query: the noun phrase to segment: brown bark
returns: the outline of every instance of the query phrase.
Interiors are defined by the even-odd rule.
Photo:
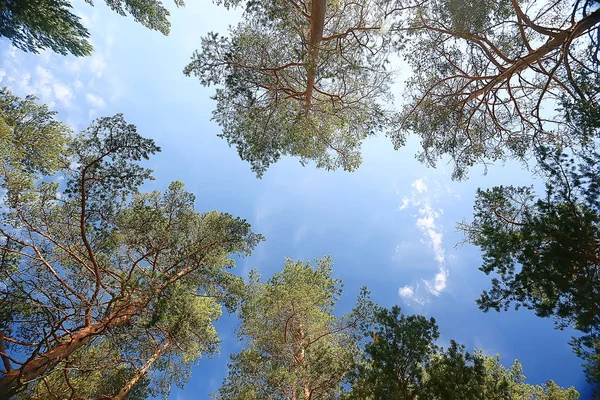
[[[466,101],[472,100],[480,95],[488,92],[498,85],[508,80],[514,75],[524,70],[542,59],[545,55],[582,35],[588,30],[600,22],[600,9],[595,11],[576,23],[571,29],[565,30],[555,34],[553,38],[549,40],[539,48],[518,60],[495,77],[482,88],[470,94]]]
[[[308,112],[311,105],[313,92],[316,80],[318,60],[319,51],[319,47],[323,37],[324,29],[326,6],[327,0],[312,0],[311,6],[309,46],[308,51],[308,67],[307,82],[305,94],[305,100],[306,112]]]
[[[312,392],[309,386],[307,385],[305,385],[303,389],[304,393],[304,399],[307,400],[311,400],[312,394]]]
[[[111,314],[100,321],[92,324],[81,329],[75,333],[67,340],[55,346],[46,352],[37,356],[24,364],[21,368],[13,370],[9,372],[0,378],[0,400],[9,399],[14,392],[28,382],[42,375],[61,361],[68,357],[91,340],[96,336],[104,332],[109,328],[124,324],[131,319],[131,317],[142,309],[143,305],[139,304],[132,304],[127,307],[120,310],[116,313]]]
[[[144,365],[132,378],[125,386],[123,386],[119,392],[112,400],[122,400],[126,398],[133,387],[147,372],[152,365],[162,354],[170,345],[170,340],[167,340],[162,346],[157,349]]]
[[[0,332],[0,356],[2,360],[4,367],[7,372],[11,372],[12,371],[12,367],[10,363],[10,361],[7,355],[6,354],[4,344],[4,332]]]

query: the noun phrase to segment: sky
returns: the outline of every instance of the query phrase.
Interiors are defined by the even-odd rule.
[[[567,343],[573,331],[556,331],[551,320],[538,318],[529,310],[482,313],[474,302],[490,279],[478,270],[482,260],[477,247],[459,244],[464,237],[456,229],[456,223],[470,218],[476,189],[502,185],[533,185],[532,174],[516,162],[473,168],[466,182],[451,181],[451,166],[441,161],[434,170],[415,160],[420,144],[413,138],[397,152],[386,137],[368,139],[363,146],[363,165],[355,172],[327,172],[310,165],[304,168],[294,159],[284,159],[271,167],[260,181],[227,143],[216,136],[220,128],[210,120],[214,104],[210,97],[215,89],[202,87],[196,79],[183,76],[182,70],[208,31],[224,32],[239,19],[240,13],[202,1],[191,2],[184,8],[171,7],[172,33],[167,37],[149,30],[129,19],[113,13],[100,1],[93,7],[79,0],[74,3],[76,12],[91,32],[95,53],[87,58],[64,57],[48,52],[28,54],[11,47],[8,40],[0,39],[0,83],[19,95],[33,94],[59,112],[59,118],[76,130],[84,129],[94,118],[123,112],[127,121],[136,125],[143,136],[153,138],[163,150],[148,162],[157,179],[145,185],[144,190],[164,190],[172,180],[181,180],[195,196],[198,211],[220,210],[247,219],[266,239],[251,256],[238,262],[237,271],[241,276],[257,268],[266,279],[283,268],[284,258],[313,259],[330,254],[335,261],[334,275],[344,281],[344,294],[336,312],[350,311],[362,285],[369,288],[375,301],[386,307],[400,305],[406,313],[419,313],[437,318],[441,335],[440,345],[447,345],[452,338],[470,349],[480,348],[489,354],[499,353],[507,366],[516,358],[522,363],[529,383],[540,384],[551,378],[562,386],[575,386],[585,400],[591,396],[579,361]],[[208,399],[208,393],[216,391],[227,372],[228,355],[241,349],[234,332],[236,319],[226,315],[217,325],[222,342],[220,354],[200,361],[185,388],[173,390],[170,400]],[[398,86],[396,96],[400,102],[402,88]]]

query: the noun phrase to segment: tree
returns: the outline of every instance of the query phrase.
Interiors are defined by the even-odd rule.
[[[66,0],[0,0],[0,35],[9,39],[14,46],[24,51],[37,53],[41,50],[49,49],[62,55],[72,54],[76,56],[86,56],[92,54],[93,48],[88,40],[90,32],[80,23],[80,18],[71,12],[72,4]],[[168,20],[169,12],[159,0],[138,1],[134,0],[106,0],[106,4],[114,11],[123,16],[129,14],[138,22],[150,29],[156,30],[166,35],[170,32],[170,24]],[[176,6],[184,6],[183,0],[175,0]],[[92,0],[85,0],[88,4],[93,5]]]
[[[564,153],[545,150],[539,157],[543,161],[540,166],[540,172],[547,180],[545,196],[537,198],[532,187],[497,187],[487,190],[478,190],[473,221],[460,227],[465,231],[467,241],[481,248],[483,255],[483,265],[479,268],[487,275],[493,274],[491,289],[483,292],[477,303],[482,310],[507,310],[510,306],[525,307],[534,311],[539,317],[553,317],[558,328],[570,326],[582,332],[583,336],[573,339],[572,343],[577,353],[589,362],[586,368],[589,382],[600,382],[599,366],[600,352],[600,296],[598,252],[600,239],[600,201],[599,154],[592,152],[582,154],[578,157]]]
[[[122,400],[144,399],[150,396],[168,398],[172,384],[183,385],[191,373],[191,368],[201,356],[210,355],[217,349],[218,339],[213,323],[221,315],[221,307],[213,297],[198,297],[180,285],[174,285],[167,294],[152,304],[148,312],[143,314],[140,322],[110,330],[100,338],[91,342],[58,365],[50,375],[44,377],[26,392],[22,392],[23,399],[74,398]]]
[[[365,336],[372,338],[365,346],[360,360],[354,367],[348,381],[351,388],[344,398],[355,400],[382,400],[387,399],[410,400],[453,400],[457,399],[472,400],[484,399],[488,400],[519,399],[523,400],[562,399],[577,400],[580,394],[573,388],[561,389],[552,380],[541,386],[526,384],[521,365],[517,360],[508,370],[500,362],[500,356],[488,356],[478,349],[472,354],[465,351],[465,347],[451,340],[448,348],[444,349],[436,345],[435,341],[439,338],[438,327],[433,318],[428,319],[420,315],[405,316],[397,305],[389,309],[378,307],[370,330],[365,331]]]
[[[400,307],[395,306],[390,310],[380,307],[376,310],[373,329],[365,334],[371,337],[372,341],[365,345],[365,356],[363,362],[357,365],[357,369],[352,379],[353,383],[350,398],[363,399],[416,399],[425,386],[425,371],[423,366],[437,350],[435,342],[439,337],[438,327],[433,318],[428,319],[420,315],[405,316],[401,311]]]
[[[434,355],[427,366],[427,383],[419,399],[430,400],[449,400],[453,399],[476,400],[483,399],[496,400],[511,399],[534,400],[579,400],[579,394],[574,387],[563,389],[557,385],[551,380],[542,385],[531,385],[526,383],[521,364],[516,360],[508,369],[500,363],[500,357],[486,355],[478,349],[472,354],[465,351],[465,347],[452,340],[449,347]]]
[[[598,34],[600,27],[600,11],[595,0],[574,1],[518,0],[436,0],[422,3],[416,10],[407,31],[411,39],[404,53],[414,73],[407,83],[407,101],[403,106],[394,140],[402,144],[408,131],[420,135],[423,151],[418,158],[432,165],[442,156],[451,155],[455,166],[453,178],[463,178],[468,167],[477,162],[492,161],[509,157],[526,158],[528,149],[545,144],[575,146],[590,139],[597,132],[583,131],[573,132],[567,113],[556,108],[573,108],[596,109],[600,95],[599,86]]]
[[[35,178],[37,174],[49,174],[63,166],[66,160],[68,143],[72,132],[68,127],[55,119],[56,112],[49,110],[47,106],[36,104],[35,96],[27,96],[24,100],[16,96],[3,87],[0,91],[0,159],[1,167],[4,172],[2,178],[10,177]]]
[[[393,44],[392,36],[387,34],[389,28],[400,20],[405,7],[400,0],[386,1],[367,0],[338,2],[322,0],[247,1],[243,22],[231,30],[228,38],[212,32],[202,39],[202,49],[195,52],[183,73],[197,76],[204,86],[219,85],[214,96],[217,104],[213,116],[223,130],[220,136],[236,147],[241,158],[249,162],[258,176],[262,175],[269,165],[286,155],[297,157],[304,163],[314,161],[318,167],[329,169],[342,168],[351,172],[361,164],[360,147],[363,140],[380,130],[386,130],[392,121],[389,106],[391,95],[389,90],[392,74],[386,67]],[[226,7],[240,5],[240,0],[223,0]]]
[[[214,399],[223,400],[254,400],[263,399],[310,400],[333,399],[340,394],[342,381],[349,370],[358,351],[356,335],[369,313],[370,305],[364,290],[359,298],[357,306],[351,314],[341,317],[333,316],[333,308],[341,294],[341,281],[332,277],[332,260],[328,257],[316,261],[316,266],[298,261],[286,260],[284,269],[263,284],[256,270],[251,274],[247,294],[242,303],[239,333],[246,345],[243,351],[232,356],[229,366],[229,374]]]
[[[160,309],[160,300],[178,285],[190,294],[220,298],[225,306],[233,306],[242,281],[226,270],[235,265],[230,255],[247,255],[263,237],[252,232],[247,221],[214,211],[200,214],[194,210],[195,197],[184,190],[181,182],[173,182],[165,192],[138,193],[138,187],[151,176],[151,171],[138,164],[159,150],[152,140],[144,138],[119,115],[98,119],[68,145],[72,163],[33,183],[11,180],[11,171],[3,171],[8,194],[5,200],[7,213],[3,217],[0,232],[2,239],[1,250],[10,262],[1,272],[0,310],[10,309],[9,319],[2,321],[1,349],[3,365],[0,377],[0,399],[26,388],[27,384],[48,374],[59,364],[96,339],[123,326],[143,326],[147,310]]]
[[[403,146],[409,133],[421,136],[422,151],[418,158],[433,166],[443,155],[450,155],[454,163],[454,179],[465,178],[468,167],[478,163],[514,157],[525,160],[531,147],[547,144],[576,147],[596,134],[590,131],[574,132],[567,109],[597,110],[600,96],[597,32],[600,27],[600,11],[595,5],[598,0],[564,1],[413,0],[382,2],[341,2],[281,0],[275,3],[247,2],[246,19],[225,37],[212,33],[203,39],[201,50],[196,52],[184,72],[198,76],[203,85],[220,85],[214,97],[217,103],[214,118],[223,128],[221,136],[237,148],[241,158],[248,161],[259,176],[283,155],[297,156],[304,163],[313,159],[320,168],[353,170],[360,165],[360,145],[364,139],[378,131],[386,132],[396,148]],[[402,55],[412,68],[401,112],[397,114],[380,105],[389,101],[391,74],[384,66],[393,51]],[[224,1],[226,6],[238,5],[240,1]]]

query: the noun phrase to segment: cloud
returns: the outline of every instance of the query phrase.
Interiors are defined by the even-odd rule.
[[[398,294],[405,299],[424,304],[425,298],[423,293],[436,296],[440,296],[446,288],[449,274],[449,270],[446,267],[446,255],[443,238],[443,227],[440,222],[440,218],[443,213],[443,209],[439,208],[433,208],[434,200],[438,198],[437,193],[428,193],[428,186],[426,183],[426,178],[419,178],[411,183],[411,192],[409,196],[403,196],[401,205],[397,209],[401,211],[411,208],[417,209],[417,214],[414,215],[416,228],[421,232],[422,236],[421,242],[426,244],[432,249],[434,259],[437,264],[438,270],[433,279],[420,279],[424,283],[424,287],[418,284],[411,286],[408,285],[400,288]],[[408,246],[396,246],[396,253]],[[437,187],[441,186],[437,183]]]
[[[422,286],[418,283],[414,285],[406,285],[398,289],[398,295],[404,299],[404,301],[410,304],[415,304],[421,306],[425,305],[428,301],[426,297],[423,294]]]
[[[91,61],[89,66],[91,71],[97,78],[101,78],[106,68],[106,63],[103,55],[101,54],[95,54],[95,55],[91,57]]]
[[[399,206],[398,210],[405,210],[411,203],[410,199],[406,197],[405,196],[402,200],[402,202],[401,206]]]
[[[103,98],[97,95],[91,93],[87,93],[85,96],[86,101],[93,107],[98,108],[103,108],[106,104]]]
[[[421,178],[416,180],[410,185],[415,188],[419,194],[426,192],[428,189],[427,184],[426,186],[425,179],[423,178]]]
[[[57,100],[65,106],[69,106],[73,97],[73,92],[70,87],[60,83],[55,83],[53,86],[54,94]]]
[[[424,206],[419,209],[419,215],[422,216],[416,220],[416,225],[429,240],[429,244],[433,249],[435,258],[438,263],[445,263],[445,251],[443,245],[443,235],[439,230],[436,222],[439,217],[439,213],[434,210],[428,202]]]
[[[399,296],[406,298],[412,298],[414,295],[414,289],[410,286],[406,285],[408,286],[401,287],[398,291]]]
[[[430,293],[438,297],[444,290],[446,288],[448,275],[448,270],[442,266],[439,266],[439,272],[435,276],[433,282],[427,280],[423,280],[426,286]]]

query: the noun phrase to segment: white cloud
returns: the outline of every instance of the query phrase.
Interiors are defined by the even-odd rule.
[[[399,296],[406,298],[412,298],[414,295],[414,289],[410,286],[406,285],[408,286],[401,287],[398,291]]]
[[[410,196],[404,196],[398,210],[405,210],[411,207],[415,208],[418,207],[418,214],[413,216],[416,218],[415,225],[422,235],[422,242],[428,245],[433,251],[433,255],[438,267],[438,271],[432,280],[421,279],[425,286],[414,285],[401,287],[398,292],[401,297],[423,304],[427,293],[431,295],[438,296],[446,289],[449,273],[448,269],[445,267],[446,261],[446,257],[443,239],[443,228],[440,222],[440,218],[443,213],[443,209],[439,208],[434,208],[433,203],[437,198],[437,191],[429,195],[425,177],[412,181]],[[396,246],[396,253],[398,253],[407,246]]]
[[[406,209],[410,204],[411,203],[409,198],[405,197],[404,196],[401,206],[397,209],[400,210],[400,211]]]
[[[448,270],[442,266],[439,266],[439,272],[435,276],[433,282],[427,280],[423,280],[429,292],[436,296],[438,296],[445,290],[447,283],[448,274]]]
[[[418,283],[412,286],[408,285],[399,288],[398,293],[399,296],[402,297],[405,303],[412,306],[416,305],[419,306],[423,306],[429,301],[423,294],[422,286]]]
[[[57,100],[63,104],[65,106],[69,106],[72,98],[73,98],[73,91],[67,86],[63,84],[59,83],[55,83],[53,86],[54,94]]]
[[[12,46],[10,46],[9,50],[5,53],[7,57],[8,58],[12,59],[16,59],[17,55],[17,51],[16,47]]]
[[[51,82],[54,78],[51,72],[47,69],[39,65],[37,65],[36,70],[37,75],[41,82]]]
[[[419,194],[426,192],[428,189],[427,184],[426,186],[425,179],[423,178],[421,178],[416,180],[410,185],[415,188]]]
[[[82,71],[85,60],[82,56],[77,58],[69,59],[65,60],[64,65],[67,70],[72,73],[76,75],[77,75]]]
[[[38,65],[36,68],[36,78],[34,82],[34,91],[39,94],[40,94],[42,98],[50,98],[52,91],[52,85],[55,81],[53,76],[51,72],[42,66]]]
[[[105,69],[106,69],[106,63],[104,58],[102,54],[96,54],[91,58],[90,67],[90,71],[95,74],[96,78],[101,78]]]
[[[97,95],[91,93],[87,93],[85,96],[87,102],[93,107],[98,108],[102,108],[105,106],[105,102],[103,98]]]
[[[435,258],[438,263],[443,263],[445,260],[445,251],[443,245],[443,234],[438,229],[436,222],[440,215],[433,209],[429,203],[427,203],[419,209],[419,214],[422,216],[416,220],[416,225],[429,240],[429,244],[433,249]]]

